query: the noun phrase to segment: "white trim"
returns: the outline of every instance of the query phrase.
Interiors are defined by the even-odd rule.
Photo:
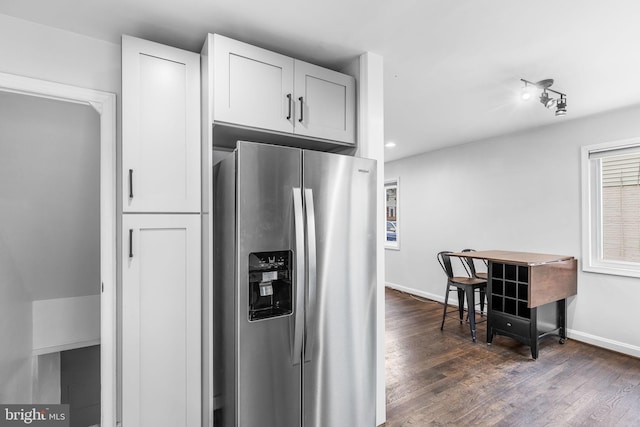
[[[389,282],[385,282],[385,287],[396,290],[423,298],[435,301],[435,302],[444,303],[444,295],[438,295],[418,290],[414,288],[411,288]],[[450,305],[457,305],[457,298],[456,301],[452,301]]]
[[[95,339],[97,340],[92,340],[72,343],[48,347],[37,348],[32,351],[32,355],[35,356],[47,354],[60,352],[74,349],[87,347],[91,346],[100,345],[101,343],[100,339]]]
[[[637,147],[640,143],[640,138],[630,138],[625,140],[610,141],[601,143],[593,144],[586,146],[582,147],[583,153],[585,149],[594,157],[600,157],[601,153],[615,150],[618,151],[626,150]]]
[[[101,426],[116,426],[116,176],[116,99],[115,94],[10,74],[0,72],[0,91],[3,91],[93,106],[100,116],[100,210],[101,280],[103,287],[101,298]]]
[[[382,425],[386,420],[385,351],[385,302],[384,279],[385,275],[384,250],[384,237],[385,223],[383,190],[384,174],[384,93],[383,58],[379,55],[369,52],[360,55],[357,65],[358,70],[354,74],[358,76],[358,109],[359,114],[357,122],[358,130],[357,134],[358,142],[356,155],[377,160],[377,196],[376,220],[377,224],[376,243],[376,339],[376,425]]]
[[[601,238],[599,234],[601,230],[599,224],[601,220],[593,205],[594,201],[592,196],[597,189],[592,187],[599,182],[593,171],[591,162],[605,156],[601,153],[617,150],[627,150],[633,147],[640,147],[640,138],[633,138],[623,140],[600,143],[581,147],[581,164],[582,242],[582,269],[586,272],[635,277],[640,277],[640,264],[616,261],[601,260]],[[597,156],[590,155],[598,152]]]
[[[434,294],[407,287],[386,281],[385,286],[391,289],[397,290],[401,292],[422,298],[427,299],[434,302],[444,304],[444,296],[442,295]],[[458,306],[457,298],[450,298],[447,306]]]
[[[603,348],[636,357],[640,357],[640,347],[609,339],[576,330],[567,329],[567,337],[571,339]]]

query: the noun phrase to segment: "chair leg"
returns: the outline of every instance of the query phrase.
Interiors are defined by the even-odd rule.
[[[442,320],[441,327],[440,329],[443,330],[445,319],[447,311],[448,301],[450,287],[448,283],[447,285],[444,302],[444,307]]]
[[[475,296],[475,292],[472,286],[468,286],[465,291],[467,299],[468,311],[468,316],[472,340],[475,344],[476,340],[476,335],[475,312],[475,301],[474,303]]]
[[[459,288],[457,289],[458,299],[458,305],[460,324],[464,323],[463,322],[464,318],[463,319],[464,313],[464,298],[465,294],[463,290]]]
[[[484,310],[486,294],[486,290],[484,288],[480,288],[480,305],[481,311],[480,315],[483,316],[484,314]]]

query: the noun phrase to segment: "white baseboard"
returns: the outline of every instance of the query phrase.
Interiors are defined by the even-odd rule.
[[[410,288],[388,282],[385,282],[385,286],[389,288],[420,297],[436,301],[444,304],[444,296],[440,295],[437,295]],[[450,301],[453,302],[458,302],[456,301]]]
[[[640,358],[640,347],[625,343],[567,328],[567,337],[571,339],[624,354]],[[389,288],[394,289],[413,295],[444,303],[444,296],[433,294],[392,283],[386,281],[385,286]],[[457,298],[450,298],[449,305],[457,305]]]
[[[625,343],[597,336],[587,333],[570,329],[568,327],[567,332],[567,337],[579,341],[599,347],[640,358],[640,347]]]

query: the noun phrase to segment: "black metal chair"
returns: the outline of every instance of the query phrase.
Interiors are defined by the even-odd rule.
[[[470,277],[473,277],[487,281],[488,279],[488,274],[486,271],[480,272],[476,271],[475,263],[476,259],[472,258],[464,258],[466,265],[467,271]],[[486,295],[485,289],[480,289],[480,300],[481,316],[484,311],[484,306]],[[464,249],[460,252],[475,252],[475,249]],[[482,260],[486,268],[488,268],[488,263],[486,260]]]
[[[448,311],[448,301],[450,290],[455,289],[458,295],[458,313],[460,324],[462,324],[464,317],[464,303],[466,298],[468,316],[467,316],[473,342],[476,342],[475,295],[476,290],[482,291],[486,294],[487,281],[476,277],[469,277],[455,276],[451,262],[450,251],[444,251],[437,254],[438,261],[447,277],[447,281],[441,330],[443,330],[446,317],[453,317],[449,315],[454,311]],[[466,271],[465,262],[461,260]]]

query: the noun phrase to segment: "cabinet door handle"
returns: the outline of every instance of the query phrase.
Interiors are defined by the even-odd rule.
[[[300,115],[299,122],[302,123],[304,118],[303,111],[304,106],[303,105],[303,96],[299,97],[300,105]]]
[[[129,197],[131,200],[134,196],[133,195],[133,169],[129,169]]]
[[[285,118],[288,120],[292,119],[291,118],[292,112],[292,96],[289,92],[289,94],[287,94],[288,102],[288,116]]]
[[[129,229],[129,258],[133,258],[133,229]]]

